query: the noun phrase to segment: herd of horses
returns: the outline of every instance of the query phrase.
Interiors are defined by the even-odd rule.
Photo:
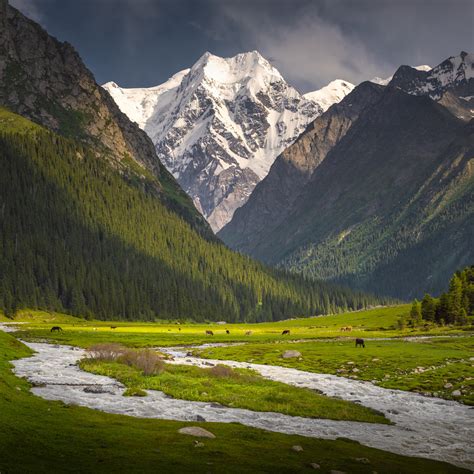
[[[360,347],[365,348],[365,343],[364,339],[356,338],[355,341],[355,348]],[[53,326],[49,332],[63,332],[63,329],[59,326]],[[352,331],[352,326],[345,327],[341,327],[340,331],[345,332]],[[205,332],[206,336],[214,336],[214,332],[211,330],[206,330]],[[282,331],[281,335],[290,335],[290,329],[286,329]],[[245,333],[246,337],[252,335],[252,331],[248,329]],[[230,330],[226,329],[226,334],[230,334]],[[116,329],[116,326],[111,326],[110,329]],[[178,329],[181,331],[181,328]]]
[[[355,348],[360,347],[365,348],[365,343],[364,339],[359,338],[355,338]],[[346,327],[341,327],[340,331],[346,332],[348,331],[352,331],[352,326],[348,326]],[[286,329],[282,331],[281,335],[290,335],[290,329]],[[211,330],[206,330],[205,333],[208,336],[214,336],[214,332]],[[245,333],[246,336],[250,336],[252,333],[252,331],[248,330]],[[230,330],[226,329],[226,334],[230,334]]]

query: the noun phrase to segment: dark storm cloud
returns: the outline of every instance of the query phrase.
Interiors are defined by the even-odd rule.
[[[468,0],[209,0],[11,0],[12,4],[43,24],[52,34],[75,45],[100,82],[112,80],[124,86],[149,86],[162,82],[178,70],[188,67],[206,50],[222,56],[230,56],[242,51],[257,49],[274,64],[290,82],[305,91],[319,87],[335,78],[342,78],[356,83],[374,76],[389,77],[400,64],[434,66],[450,55],[458,54],[463,49],[473,51],[474,1]]]

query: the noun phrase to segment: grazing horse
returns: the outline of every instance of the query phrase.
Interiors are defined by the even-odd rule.
[[[282,333],[282,335],[288,335],[290,334],[290,330],[283,330]]]
[[[356,348],[360,346],[364,348],[365,348],[365,344],[364,339],[358,338],[356,338],[355,342],[355,346]]]
[[[230,334],[230,332],[227,328],[226,330],[226,334]]]
[[[111,329],[115,329],[118,327],[116,326],[110,326]]]
[[[212,330],[206,330],[205,334],[206,332],[206,336],[207,335],[213,336],[214,334]]]
[[[61,332],[63,331],[61,327],[57,326],[55,326],[51,328],[50,332]]]
[[[246,336],[250,336],[252,333],[252,331],[250,330],[246,331],[245,334]]]

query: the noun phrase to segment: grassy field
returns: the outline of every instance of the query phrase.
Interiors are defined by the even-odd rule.
[[[379,337],[395,337],[425,335],[445,335],[463,333],[462,328],[448,326],[399,330],[396,325],[399,317],[409,315],[410,305],[399,306],[335,315],[258,324],[233,324],[219,325],[215,323],[204,324],[148,323],[88,321],[61,314],[30,311],[20,311],[14,320],[28,322],[20,333],[21,337],[28,339],[46,339],[82,347],[88,347],[99,342],[115,342],[134,347],[147,347],[202,344],[208,342],[258,342],[262,343],[303,339],[346,338],[352,340],[356,337],[370,338]],[[59,323],[65,332],[50,334],[50,327]],[[341,327],[352,326],[352,332],[341,332]],[[284,329],[290,329],[290,336],[281,336]],[[206,330],[212,330],[215,336],[206,336]],[[246,331],[251,331],[251,335],[246,335]],[[226,329],[231,333],[226,335]]]
[[[390,473],[418,473],[422,472],[439,473],[468,472],[446,464],[423,459],[402,457],[345,440],[329,441],[277,434],[233,424],[193,423],[204,427],[216,435],[216,439],[205,440],[203,446],[196,448],[193,437],[178,434],[177,430],[190,423],[140,419],[103,413],[58,402],[49,402],[30,394],[28,383],[12,375],[9,360],[30,355],[30,351],[13,337],[0,331],[0,472],[7,474],[70,472],[75,473],[105,473],[116,472],[139,473],[155,472],[232,473],[267,472],[278,473],[313,472],[310,463],[320,464],[323,474],[333,469],[353,473],[379,472]],[[294,445],[301,445],[305,451],[295,452],[290,448]],[[356,460],[362,458],[369,460],[369,465]]]
[[[255,411],[277,412],[294,416],[380,423],[389,423],[384,416],[360,405],[320,395],[309,389],[299,388],[282,383],[271,381],[250,370],[233,370],[229,368],[202,368],[190,366],[165,364],[163,372],[158,374],[145,376],[142,371],[134,367],[117,362],[98,361],[85,358],[81,363],[81,368],[100,375],[105,375],[121,381],[133,393],[143,394],[143,390],[149,389],[161,391],[174,398],[212,402],[231,407],[249,409]]]

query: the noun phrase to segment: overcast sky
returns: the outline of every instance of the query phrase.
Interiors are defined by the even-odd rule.
[[[289,82],[303,92],[316,89],[337,78],[357,83],[375,76],[388,77],[401,64],[415,65],[426,64],[434,66],[449,56],[459,54],[460,50],[473,51],[474,0],[184,0],[10,0],[11,4],[42,24],[53,36],[73,44],[100,84],[112,80],[125,87],[143,87],[159,84],[179,70],[189,67],[206,51],[226,57],[242,52],[256,49],[274,64]]]

